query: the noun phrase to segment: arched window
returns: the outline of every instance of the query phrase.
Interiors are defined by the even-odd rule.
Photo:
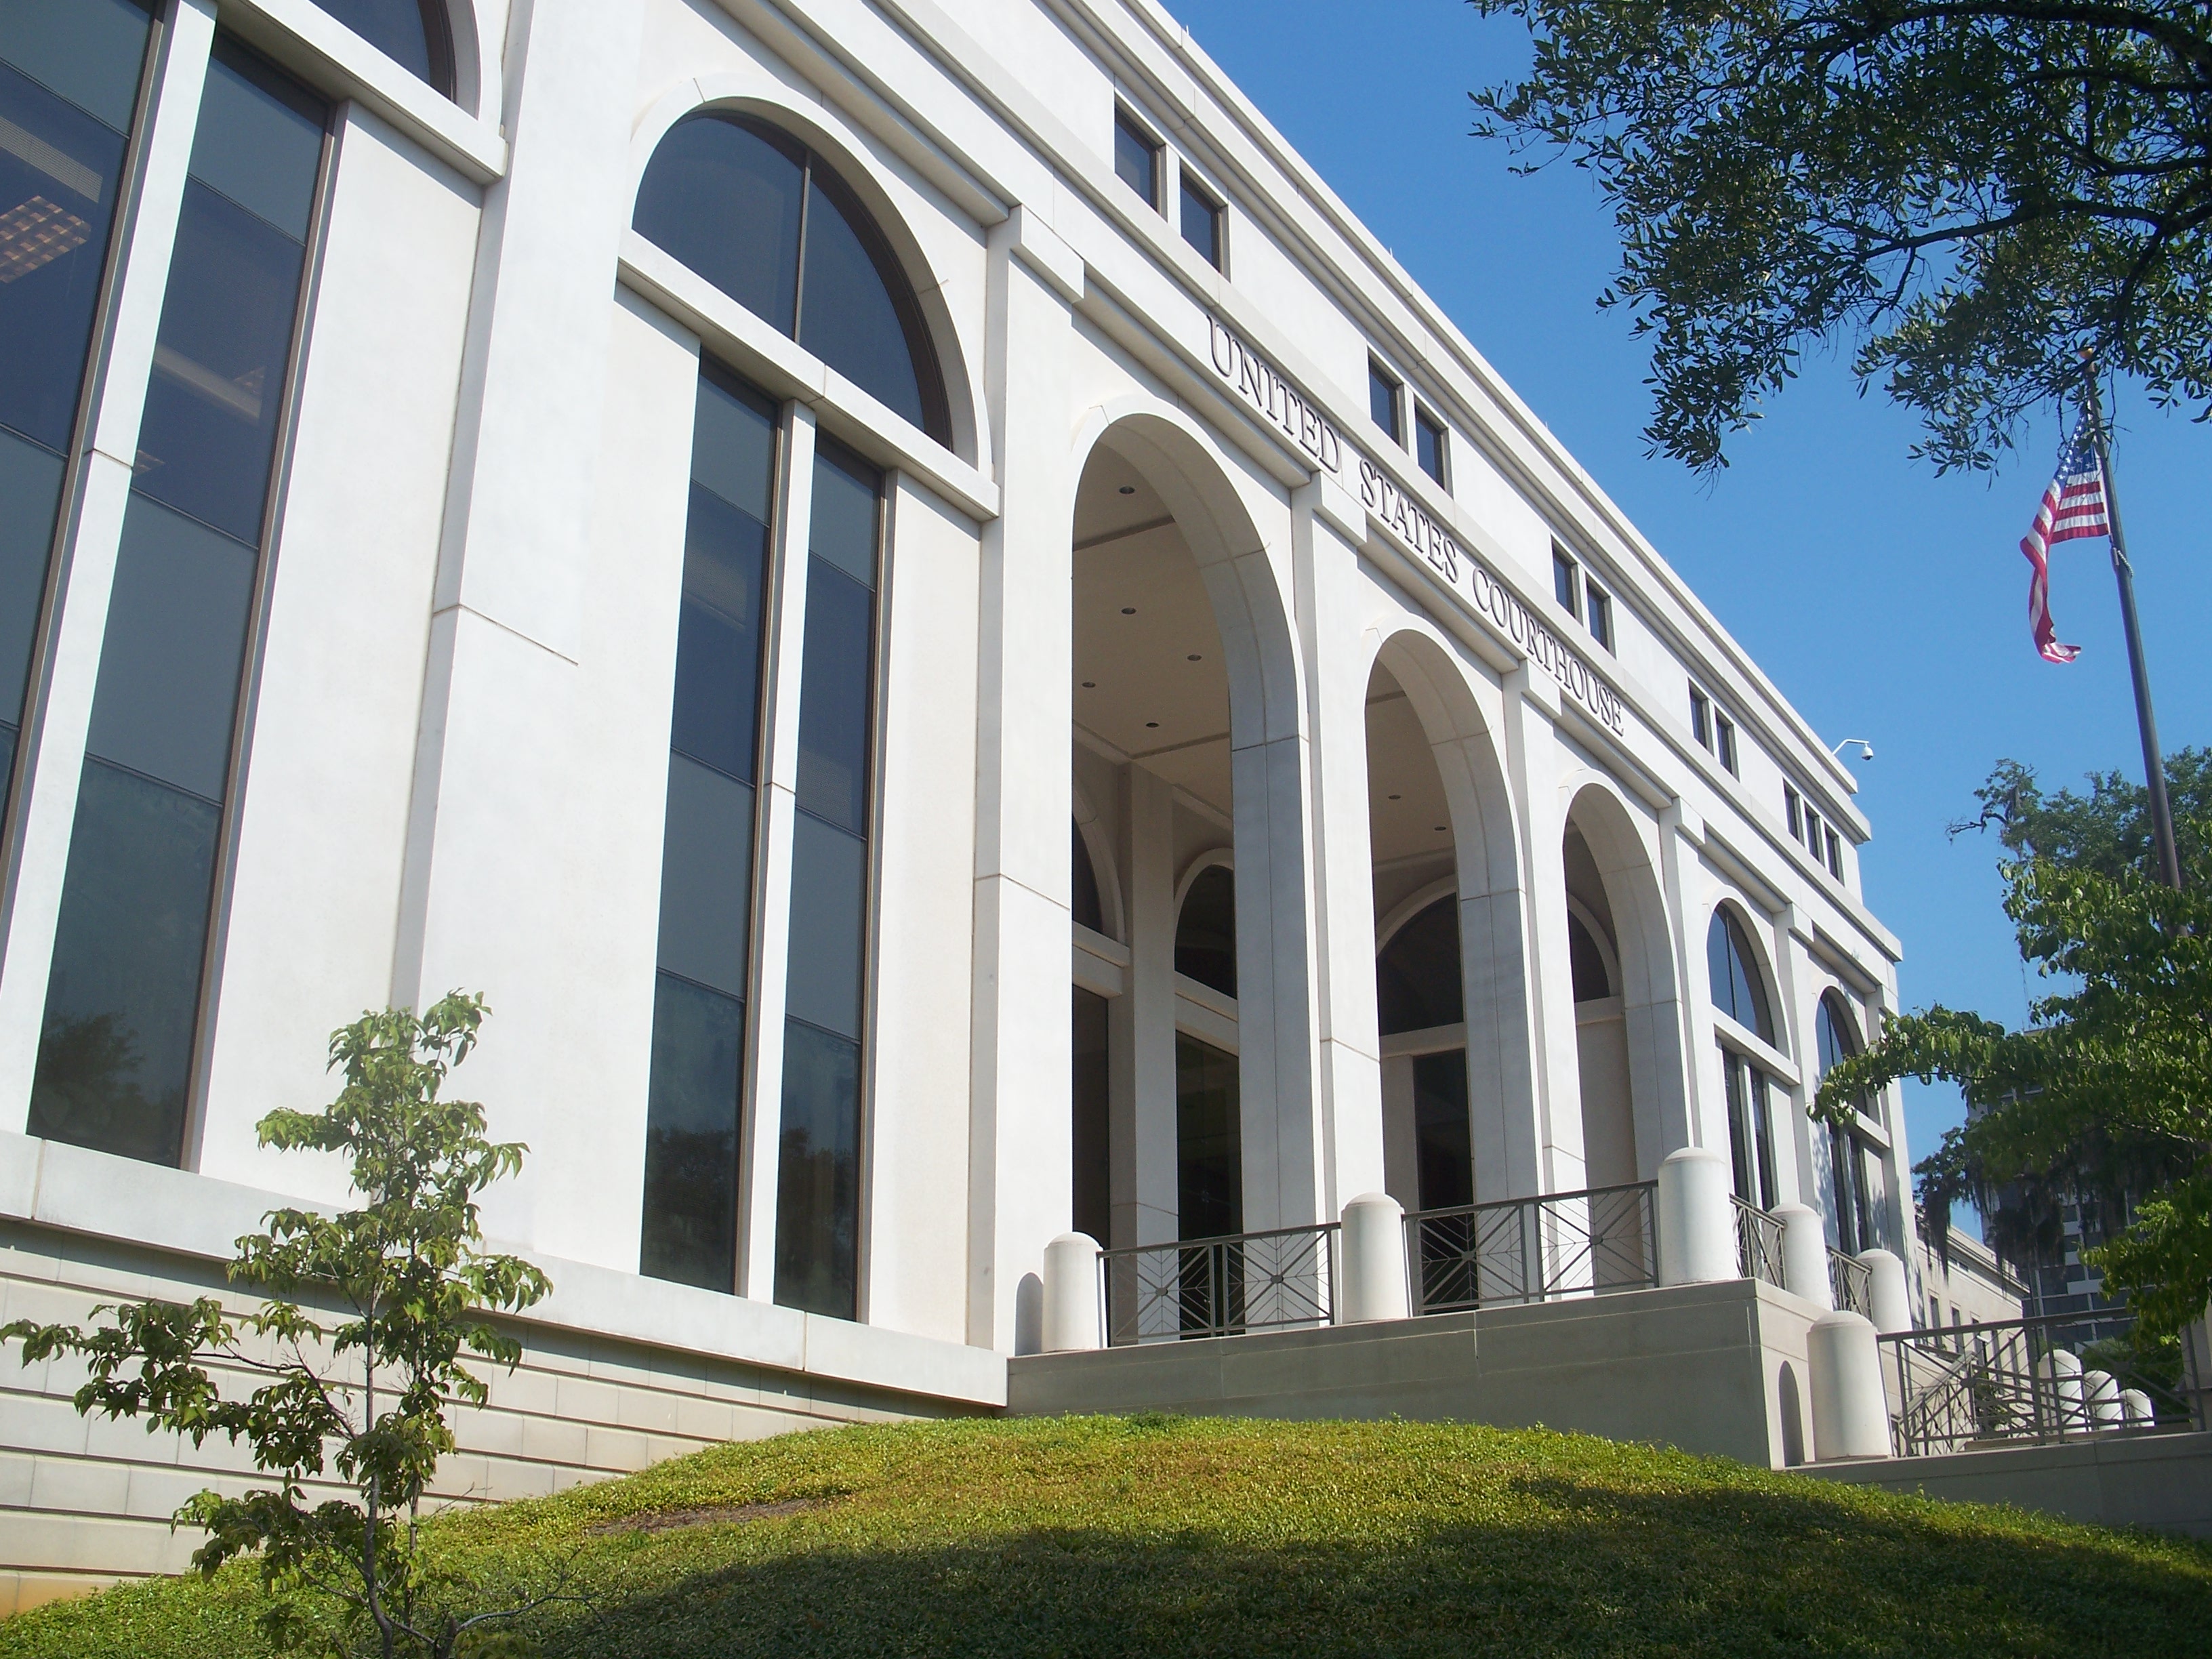
[[[1881,1243],[1880,1210],[1874,1199],[1875,1186],[1871,1172],[1879,1158],[1872,1141],[1855,1129],[1832,1125],[1829,1131],[1831,1170],[1833,1181],[1833,1214],[1838,1245],[1845,1253],[1855,1254]],[[1819,1069],[1823,1077],[1837,1062],[1860,1051],[1861,1046],[1853,1018],[1838,994],[1832,990],[1822,996],[1817,1008],[1815,1025]],[[1874,1103],[1863,1098],[1855,1103],[1862,1114],[1872,1116]]]
[[[1236,903],[1233,871],[1217,864],[1200,872],[1188,890],[1178,920],[1174,953],[1176,971],[1231,998],[1237,996]]]
[[[1757,958],[1740,923],[1727,909],[1716,910],[1708,934],[1708,955],[1711,994],[1716,1008],[1771,1045],[1776,1043],[1776,1034]]]
[[[449,99],[455,94],[453,41],[445,0],[313,0],[320,9]]]
[[[1593,933],[1579,917],[1571,913],[1568,917],[1571,966],[1573,1000],[1579,1004],[1611,998],[1614,993],[1604,952]]]
[[[752,118],[711,111],[685,118],[663,137],[640,184],[633,228],[942,444],[950,442],[950,419],[942,378],[913,288],[872,218],[827,161],[788,135]]]
[[[1381,1034],[1387,1036],[1457,1024],[1463,1017],[1461,952],[1456,902],[1448,896],[1437,900],[1400,927],[1385,944],[1377,957],[1378,1017]]]
[[[1072,820],[1073,840],[1072,858],[1072,918],[1074,922],[1102,934],[1106,932],[1101,890],[1094,864],[1080,824]]]

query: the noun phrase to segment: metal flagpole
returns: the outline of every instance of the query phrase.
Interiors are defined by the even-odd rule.
[[[2154,841],[2161,880],[2179,891],[2182,885],[2175,835],[2138,621],[2130,562],[2128,557],[2094,365],[2087,365],[2085,375],[2085,410],[2101,471],[2109,524],[2112,558],[2117,580],[2144,759]]]

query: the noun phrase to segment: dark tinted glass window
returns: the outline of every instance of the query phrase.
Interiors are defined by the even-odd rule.
[[[1389,1035],[1457,1024],[1463,1018],[1461,946],[1457,903],[1448,896],[1428,906],[1391,934],[1377,957],[1378,1013],[1382,1034]]]
[[[1178,920],[1175,946],[1175,970],[1231,998],[1237,996],[1236,903],[1233,871],[1218,864],[1200,872],[1187,891]]]
[[[9,0],[0,6],[0,501],[7,505],[0,518],[0,769],[11,761],[37,639],[51,550],[110,243],[149,28],[148,13],[128,0]]]
[[[780,1304],[845,1319],[855,1317],[857,1301],[860,1045],[795,1021],[788,1023],[786,1039],[778,1185],[775,1299]]]
[[[1555,597],[1561,607],[1578,617],[1581,613],[1578,574],[1578,568],[1574,561],[1565,554],[1555,551],[1553,557]]]
[[[316,0],[314,3],[448,98],[453,94],[449,25],[443,10],[444,0]]]
[[[1693,686],[1690,690],[1691,720],[1693,738],[1702,745],[1711,747],[1711,711],[1709,699]]]
[[[1595,584],[1585,582],[1585,590],[1589,626],[1591,633],[1600,644],[1608,650],[1614,649],[1612,601],[1607,594]]]
[[[698,383],[671,731],[650,1085],[641,1272],[726,1292],[735,1288],[737,1192],[745,1023],[752,944],[750,905],[757,808],[755,787],[775,438],[775,407],[765,398],[710,368]]]
[[[1219,269],[1222,263],[1222,208],[1185,173],[1180,185],[1180,211],[1182,236],[1211,264]]]
[[[1732,1174],[1736,1195],[1747,1203],[1770,1211],[1778,1201],[1773,1155],[1771,1111],[1771,1085],[1765,1073],[1738,1054],[1723,1050],[1731,1146]]]
[[[1179,1237],[1187,1239],[1221,1237],[1242,1231],[1241,1137],[1238,1062],[1235,1057],[1188,1036],[1176,1037]]]
[[[950,418],[940,374],[913,289],[877,226],[831,167],[790,137],[750,118],[709,112],[680,121],[662,140],[647,169],[634,210],[633,227],[726,294],[787,335],[939,442],[950,442]]]
[[[1416,1056],[1413,1061],[1416,1131],[1418,1202],[1420,1208],[1431,1210],[1468,1205],[1474,1201],[1466,1055],[1462,1048]]]
[[[215,873],[252,605],[262,568],[261,534],[320,158],[325,110],[310,94],[221,36],[208,72],[157,340],[137,466],[122,530],[56,937],[33,1109],[39,1132],[127,1155],[173,1163],[182,1154]]]
[[[1749,941],[1732,914],[1717,909],[1708,931],[1708,960],[1711,992],[1716,1008],[1771,1045],[1775,1041],[1775,1033],[1763,984]]]
[[[872,784],[875,601],[881,507],[879,477],[825,440],[817,451],[812,481],[787,980],[787,1009],[776,1248],[776,1300],[787,1305],[851,1319],[857,1307],[858,1158],[863,1114],[861,1047],[865,1012]]]
[[[661,140],[640,184],[633,227],[725,293],[788,335],[795,330],[805,155],[799,145],[768,128],[713,115],[701,115],[681,121]]]
[[[1425,410],[1417,410],[1415,422],[1417,465],[1439,485],[1446,485],[1446,446],[1445,429],[1440,422]]]
[[[928,427],[914,340],[898,303],[903,280],[896,274],[887,252],[871,246],[873,228],[838,201],[841,193],[823,189],[824,175],[817,171],[810,188],[799,341],[802,345],[917,427]]]
[[[1097,933],[1105,933],[1100,888],[1088,846],[1080,827],[1072,821],[1073,842],[1072,852],[1072,921]]]
[[[1574,1000],[1577,1003],[1602,1000],[1614,994],[1603,953],[1595,936],[1578,916],[1569,914],[1568,927]]]
[[[1073,1228],[1103,1243],[1110,1243],[1110,1175],[1109,1135],[1109,1006],[1106,999],[1079,987],[1073,989]]]
[[[1717,715],[1715,720],[1716,739],[1716,752],[1724,768],[1734,775],[1738,770],[1736,727],[1726,715]]]
[[[1158,209],[1159,203],[1159,160],[1161,147],[1125,112],[1117,110],[1115,136],[1115,161],[1116,174],[1149,205]]]
[[[642,1216],[641,1273],[725,1292],[734,1289],[739,1138],[738,1105],[741,1087],[744,1019],[742,1002],[665,971],[656,975]]]
[[[1403,442],[1401,408],[1402,387],[1400,382],[1370,361],[1370,414],[1375,422],[1395,441]]]

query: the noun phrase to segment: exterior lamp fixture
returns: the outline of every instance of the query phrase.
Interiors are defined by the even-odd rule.
[[[1846,738],[1832,747],[1832,753],[1841,758],[1840,750],[1856,744],[1859,750],[1861,760],[1869,762],[1875,757],[1872,745],[1863,738]]]

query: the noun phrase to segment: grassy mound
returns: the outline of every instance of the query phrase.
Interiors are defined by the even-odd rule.
[[[1409,1424],[1303,1424],[1139,1418],[984,1421],[845,1429],[727,1446],[557,1498],[441,1518],[436,1544],[458,1568],[544,1584],[562,1572],[590,1601],[550,1607],[512,1651],[609,1659],[723,1659],[739,1655],[1389,1655],[1711,1653],[2058,1655],[2189,1652],[2212,1622],[2212,1546],[2106,1531],[2009,1510],[1943,1504],[1579,1436]],[[258,1578],[251,1571],[130,1587],[0,1622],[0,1659],[201,1659],[259,1655]]]

